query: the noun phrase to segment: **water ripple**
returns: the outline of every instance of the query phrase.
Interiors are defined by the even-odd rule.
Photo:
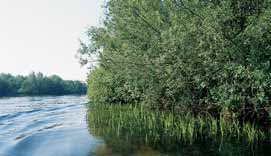
[[[102,141],[93,137],[88,133],[85,116],[86,116],[86,111],[87,99],[83,96],[62,96],[58,97],[20,97],[0,99],[0,155],[3,156],[89,156],[92,149],[102,143]]]

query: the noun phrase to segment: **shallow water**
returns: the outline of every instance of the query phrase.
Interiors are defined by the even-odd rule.
[[[62,96],[58,97],[27,97],[5,98],[0,98],[0,156],[91,156],[93,151],[99,146],[103,144],[102,140],[96,138],[89,134],[86,121],[87,101],[86,97],[82,96]]]

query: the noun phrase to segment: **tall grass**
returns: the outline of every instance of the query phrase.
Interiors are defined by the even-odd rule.
[[[192,144],[196,141],[203,140],[237,140],[244,141],[250,144],[254,144],[266,138],[268,134],[266,134],[254,125],[247,123],[240,123],[236,120],[230,119],[225,119],[222,115],[218,120],[210,116],[201,116],[195,117],[188,112],[184,114],[179,114],[168,112],[159,112],[147,110],[140,106],[125,105],[91,105],[88,115],[89,123],[89,127],[92,134],[99,136],[106,136],[112,141],[116,138],[121,138],[124,140],[128,141],[132,144],[147,144],[155,147],[161,145],[169,145],[178,143],[185,144]]]

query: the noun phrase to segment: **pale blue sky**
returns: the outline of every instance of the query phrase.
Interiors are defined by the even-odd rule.
[[[79,46],[78,39],[86,37],[84,33],[87,30],[88,26],[97,26],[101,24],[102,10],[101,6],[105,0],[0,0],[0,72],[26,75],[32,71],[40,71],[47,75],[55,74],[59,75],[65,79],[74,79],[85,80],[86,78],[87,69],[81,68],[76,58],[74,57]]]

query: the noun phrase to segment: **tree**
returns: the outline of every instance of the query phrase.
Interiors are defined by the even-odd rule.
[[[219,110],[225,108],[231,111],[240,113],[243,108],[258,112],[270,106],[271,72],[270,67],[271,53],[271,5],[269,0],[256,0],[244,1],[224,0],[218,1],[190,0],[175,1],[169,0],[154,0],[150,1],[140,0],[136,1],[118,0],[109,0],[106,4],[106,16],[103,27],[95,28],[90,28],[87,34],[91,42],[81,44],[79,51],[80,63],[92,65],[89,78],[89,94],[92,100],[113,103],[140,103],[153,109],[168,110],[178,110],[183,109],[199,113],[215,107]]]
[[[54,95],[75,94],[85,94],[87,89],[86,88],[86,84],[82,82],[78,81],[66,81],[60,78],[59,76],[55,75],[49,77],[45,76],[41,73],[36,73],[32,72],[27,76],[26,77],[22,76],[13,76],[10,74],[0,74],[0,96],[4,96],[25,95]]]
[[[0,97],[8,95],[9,89],[8,91],[9,85],[7,82],[8,81],[4,81],[0,79]]]

